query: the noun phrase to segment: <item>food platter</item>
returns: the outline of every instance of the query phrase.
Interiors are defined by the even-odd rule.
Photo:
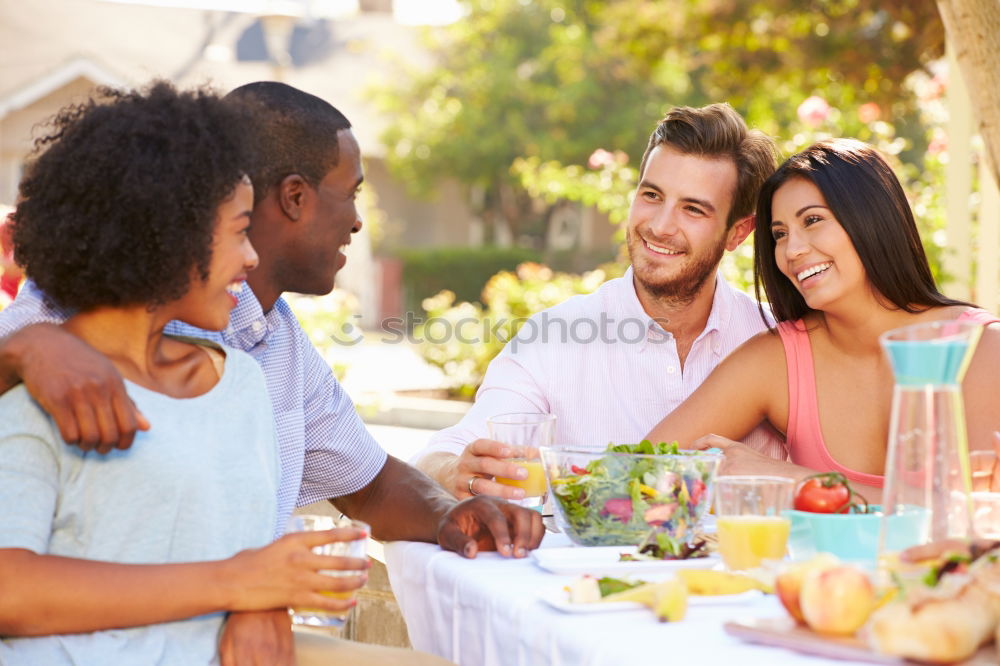
[[[599,547],[577,547],[543,548],[532,551],[532,558],[539,567],[552,573],[567,575],[577,575],[588,574],[596,576],[619,576],[632,574],[639,575],[655,572],[667,572],[681,568],[710,569],[721,567],[721,560],[716,556],[684,560],[656,560],[620,561],[620,555],[625,554],[636,555],[637,546],[601,546]]]
[[[754,618],[728,622],[723,626],[726,632],[745,641],[765,645],[790,649],[798,652],[835,659],[841,659],[867,663],[900,665],[917,663],[902,658],[875,653],[861,639],[854,637],[825,637],[795,623],[789,616],[774,618]],[[960,666],[981,666],[997,664],[997,653],[993,645],[983,648],[969,660],[962,662]]]

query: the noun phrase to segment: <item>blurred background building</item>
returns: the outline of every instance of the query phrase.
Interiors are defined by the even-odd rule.
[[[483,245],[483,225],[470,204],[468,190],[448,176],[437,180],[431,194],[416,197],[400,178],[390,173],[385,161],[386,146],[380,139],[388,118],[376,109],[369,90],[374,86],[403,86],[407,83],[401,65],[429,67],[432,59],[420,41],[424,27],[456,18],[454,3],[381,0],[151,0],[147,2],[103,0],[35,0],[0,2],[0,203],[12,203],[38,125],[66,104],[85,99],[94,86],[140,86],[154,78],[166,78],[181,86],[209,85],[223,92],[251,81],[277,79],[328,100],[350,119],[364,155],[366,178],[364,202],[366,229],[349,248],[349,268],[338,277],[338,285],[354,294],[362,324],[371,328],[384,317],[403,314],[402,265],[395,250]],[[551,243],[560,248],[597,247],[602,257],[613,257],[613,229],[602,215],[574,204],[555,210]],[[508,236],[497,239],[501,245],[511,245],[516,240]],[[385,249],[377,257],[375,245]]]

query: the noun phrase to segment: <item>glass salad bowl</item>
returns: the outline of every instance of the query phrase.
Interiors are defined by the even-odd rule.
[[[711,505],[714,481],[723,456],[719,453],[678,450],[676,444],[652,444],[646,441],[639,444],[611,445],[605,452],[564,447],[541,447],[541,455],[558,526],[574,543],[586,546],[637,545],[654,530],[681,544],[690,540]]]

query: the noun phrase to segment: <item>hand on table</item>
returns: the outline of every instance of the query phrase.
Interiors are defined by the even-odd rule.
[[[496,551],[504,557],[512,556],[518,558],[526,556],[527,552],[538,547],[545,532],[540,513],[494,497],[478,496],[458,503],[444,515],[438,530],[438,541],[442,548],[456,552],[467,558],[473,558],[481,551]]]
[[[467,445],[456,461],[447,485],[447,490],[461,500],[476,495],[485,495],[516,500],[523,499],[526,493],[523,489],[501,484],[494,481],[494,477],[521,479],[527,478],[527,470],[515,463],[505,460],[516,456],[532,458],[537,457],[537,450],[522,451],[515,447],[492,440],[478,439]]]
[[[108,359],[81,340],[59,326],[51,324],[37,324],[21,329],[6,339],[2,348],[30,394],[55,421],[66,443],[76,444],[85,451],[94,449],[105,454],[115,448],[126,449],[132,444],[137,430],[148,430],[150,425],[128,396],[120,373]]]
[[[286,608],[273,610],[233,612],[229,614],[221,636],[219,646],[221,666],[295,666],[294,643],[289,614]]]

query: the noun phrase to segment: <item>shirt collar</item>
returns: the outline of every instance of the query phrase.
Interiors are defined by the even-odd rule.
[[[633,321],[637,322],[646,333],[639,338],[628,340],[629,346],[641,353],[649,343],[650,337],[666,335],[659,323],[647,314],[640,301],[635,288],[633,267],[629,266],[624,275],[620,279],[609,282],[607,309],[618,322]]]
[[[712,307],[704,329],[696,338],[695,343],[709,336],[713,336],[711,349],[716,357],[721,357],[721,346],[718,341],[719,336],[728,327],[735,305],[736,296],[733,287],[722,277],[721,272],[716,272],[715,287]]]
[[[239,295],[237,305],[231,312],[229,324],[223,335],[228,344],[244,350],[254,347],[266,336],[268,328],[266,319],[261,305],[249,285],[244,281],[242,290]]]
[[[633,268],[630,266],[624,275],[613,287],[609,295],[611,299],[611,310],[620,318],[635,318],[646,323],[647,335],[633,345],[637,352],[642,352],[649,343],[651,337],[669,335],[657,321],[648,315],[640,302],[635,288]],[[704,329],[696,339],[696,342],[709,335],[718,337],[729,324],[736,299],[733,287],[722,276],[717,270],[715,278],[715,288],[711,310]],[[713,344],[712,349],[717,356],[721,354],[719,344]]]
[[[620,317],[641,319],[649,324],[655,325],[654,321],[645,311],[639,299],[635,288],[633,267],[629,266],[624,275],[618,280],[614,281],[613,288],[610,294],[612,306],[610,310]]]

